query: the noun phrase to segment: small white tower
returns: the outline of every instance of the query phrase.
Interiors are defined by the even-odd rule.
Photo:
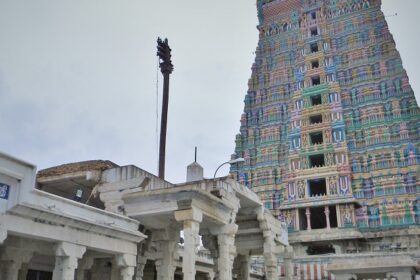
[[[195,161],[189,165],[187,167],[187,176],[186,181],[189,182],[203,180],[203,167],[199,164],[197,162],[197,147],[195,147]]]

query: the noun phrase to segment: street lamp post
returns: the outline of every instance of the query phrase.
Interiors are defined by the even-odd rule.
[[[223,165],[228,164],[233,164],[243,162],[246,160],[243,158],[238,158],[236,159],[235,159],[225,162],[220,165],[219,165],[214,174],[214,175],[213,179],[215,180],[217,172]]]

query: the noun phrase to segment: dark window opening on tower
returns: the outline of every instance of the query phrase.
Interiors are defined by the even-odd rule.
[[[302,230],[306,230],[308,229],[307,225],[307,221],[306,210],[305,208],[301,208],[300,210],[299,208],[299,229]]]
[[[326,182],[325,178],[321,178],[323,179],[316,179],[308,180],[309,192],[309,193],[311,197],[316,196],[326,195],[327,192],[326,187]]]
[[[307,253],[309,255],[318,255],[331,254],[335,254],[335,250],[333,246],[330,244],[315,244],[317,245],[312,245],[308,246]]]
[[[311,53],[315,53],[319,51],[318,46],[318,44],[317,43],[313,43],[310,45]]]
[[[337,228],[338,226],[337,217],[336,206],[329,206],[329,210],[330,226],[332,228]]]
[[[320,85],[321,81],[320,83],[320,77],[318,76],[313,77],[311,78],[312,82],[312,84],[313,86]]]
[[[312,106],[320,105],[322,104],[322,100],[321,95],[316,95],[311,97],[311,102]]]
[[[316,69],[319,68],[319,62],[320,61],[316,60],[311,62],[312,68],[312,69]]]
[[[312,12],[311,15],[311,19],[315,20],[316,18],[316,12]]]
[[[324,214],[325,208],[323,207],[317,207],[309,209],[311,213],[310,217],[311,227],[313,229],[323,229],[327,227],[326,219],[325,212]]]
[[[310,133],[310,138],[312,146],[313,145],[323,144],[323,136],[322,132],[313,132],[315,133]]]
[[[315,115],[313,116],[312,116],[309,118],[310,124],[315,124],[322,123],[323,119],[322,120],[322,115]]]
[[[321,154],[319,155],[315,155],[309,156],[310,167],[312,168],[317,167],[323,167],[325,166],[324,155],[325,154]]]
[[[318,35],[318,31],[317,27],[314,27],[310,29],[311,35],[312,36],[317,36]]]

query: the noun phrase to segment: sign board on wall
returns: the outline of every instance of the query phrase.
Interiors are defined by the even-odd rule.
[[[9,195],[10,186],[6,184],[0,183],[0,199],[4,199],[7,200]]]

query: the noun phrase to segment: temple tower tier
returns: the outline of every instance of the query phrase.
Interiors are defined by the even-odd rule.
[[[257,0],[259,40],[244,102],[244,112],[241,117],[240,131],[236,138],[236,147],[232,158],[245,158],[244,164],[232,165],[231,175],[257,193],[267,208],[288,225],[290,243],[294,246],[293,272],[296,279],[352,278],[387,278],[399,269],[381,265],[388,262],[380,256],[404,253],[408,262],[418,263],[415,256],[419,256],[420,212],[419,192],[420,180],[420,111],[383,13],[380,0]],[[367,254],[377,261],[373,269],[364,269],[363,263],[371,260],[361,258]],[[352,261],[360,264],[360,270],[350,273],[346,269]]]

